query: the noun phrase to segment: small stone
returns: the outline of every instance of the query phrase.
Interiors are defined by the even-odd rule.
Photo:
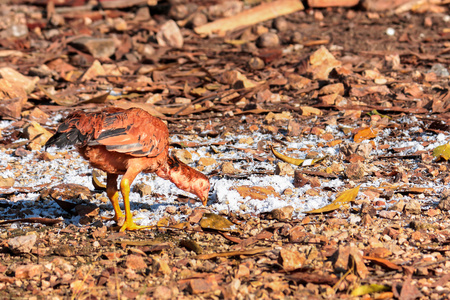
[[[405,203],[402,199],[392,205],[390,208],[390,210],[401,212],[403,212],[404,209],[406,204]]]
[[[264,61],[260,58],[256,57],[252,57],[249,61],[249,67],[254,70],[260,70],[264,69],[265,65]]]
[[[152,270],[153,274],[159,274],[170,275],[172,272],[171,268],[169,266],[166,261],[159,259],[154,259],[153,262],[152,266]]]
[[[170,288],[166,286],[157,286],[154,291],[153,294],[153,299],[158,300],[169,300],[174,298],[174,296],[175,296]]]
[[[288,23],[284,17],[277,17],[273,22],[273,27],[279,31],[280,32],[286,31],[287,30],[289,26]]]
[[[143,183],[138,183],[133,186],[133,192],[137,193],[141,196],[140,197],[148,196],[152,194],[152,189],[150,185]]]
[[[214,292],[215,290],[219,290],[219,286],[216,279],[212,276],[211,276],[204,279],[203,278],[197,279],[192,279],[189,281],[189,285],[191,293],[195,295],[199,294],[210,293]]]
[[[333,69],[341,66],[341,62],[336,59],[324,46],[322,46],[312,54],[309,59],[309,64],[307,68],[307,73],[312,74],[313,79],[323,80],[327,80],[329,74]]]
[[[278,260],[282,265],[284,270],[288,272],[298,269],[302,268],[306,260],[305,256],[296,250],[289,250],[285,248],[281,248]]]
[[[179,28],[175,21],[171,20],[168,21],[162,25],[156,36],[157,41],[160,46],[164,46],[176,48],[182,48],[184,43],[183,38],[183,37]]]
[[[204,13],[200,12],[196,12],[198,13],[194,13],[190,22],[190,25],[195,28],[196,27],[206,24],[208,21],[207,17]]]
[[[217,162],[214,158],[210,157],[203,157],[199,159],[198,164],[198,165],[203,166],[210,166],[217,163]]]
[[[74,256],[75,252],[75,248],[69,245],[62,245],[57,247],[54,250],[54,254],[65,257],[70,257]]]
[[[292,206],[284,206],[286,207],[279,208],[272,210],[269,214],[270,217],[277,220],[281,222],[289,221],[292,217],[293,211],[294,211],[294,207]]]
[[[177,149],[174,153],[175,156],[182,162],[186,164],[189,164],[193,162],[192,155],[188,150],[184,149]]]
[[[405,211],[406,211],[412,214],[417,214],[417,215],[421,214],[422,210],[421,211],[421,206],[420,202],[414,199],[412,199],[406,203],[405,207]]]
[[[96,38],[90,37],[84,36],[86,37],[81,37],[74,40],[70,43],[72,46],[85,52],[90,53],[93,57],[98,58],[108,58],[114,54],[116,49],[115,43],[114,39],[110,38]]]
[[[120,18],[115,18],[114,21],[114,29],[117,31],[126,31],[128,27],[127,23],[124,19]]]
[[[289,241],[294,243],[298,243],[303,241],[308,235],[303,225],[298,225],[294,227],[289,231]]]
[[[14,156],[19,157],[25,157],[31,154],[32,152],[27,150],[22,147],[17,148],[14,152]]]
[[[10,37],[18,38],[26,36],[29,33],[28,28],[26,24],[13,24],[9,27],[7,27],[7,30],[5,30],[6,35]]]
[[[236,173],[237,171],[234,167],[233,163],[229,161],[228,162],[224,162],[221,166],[221,169],[222,173],[226,174],[230,174],[231,175]]]
[[[300,107],[301,113],[302,115],[307,116],[316,115],[320,116],[322,115],[322,111],[320,109],[312,107],[306,106],[302,106]]]
[[[291,113],[287,111],[283,111],[283,112],[275,114],[276,113],[270,112],[268,113],[265,119],[265,120],[269,122],[274,121],[284,120],[288,120],[292,119],[292,117]]]
[[[167,213],[172,215],[176,214],[177,210],[177,208],[175,206],[171,205],[169,206],[167,206],[165,210]]]
[[[389,211],[383,210],[379,212],[379,216],[383,218],[389,219],[393,219],[397,216],[398,212],[394,211]]]
[[[435,73],[437,76],[444,77],[448,77],[450,76],[449,72],[446,67],[443,64],[437,63],[433,65],[430,70],[431,73]]]
[[[337,83],[335,84],[330,84],[325,86],[319,90],[319,95],[324,95],[337,94],[343,96],[345,91],[345,89],[343,83]]]
[[[280,42],[279,38],[277,34],[272,32],[268,32],[261,35],[260,35],[256,42],[256,45],[260,48],[271,48],[278,47],[280,43]]]
[[[449,211],[450,209],[450,198],[447,194],[439,203],[437,207],[438,208],[441,210],[445,211]],[[1,181],[1,176],[0,179]]]
[[[30,279],[41,274],[43,270],[43,266],[41,265],[34,264],[31,264],[27,265],[21,265],[16,268],[15,273],[15,278],[20,279]]]
[[[55,27],[59,27],[64,25],[65,24],[65,20],[63,16],[59,14],[53,13],[50,18],[49,23]]]
[[[0,117],[19,118],[21,114],[23,107],[27,101],[27,94],[23,87],[14,84],[3,78],[0,78]]]
[[[4,177],[0,176],[0,187],[8,188],[13,186],[15,182],[15,178],[11,177]]]
[[[31,252],[32,247],[35,245],[37,238],[38,237],[34,234],[30,234],[30,235],[19,236],[14,238],[11,238],[8,242],[8,246],[9,248],[14,254],[27,253]]]
[[[47,161],[51,161],[55,159],[55,156],[50,154],[49,153],[44,151],[45,152],[40,153],[37,158],[40,160]]]
[[[246,265],[242,264],[241,263],[235,273],[235,278],[239,279],[240,278],[248,278],[250,275],[250,270]]]
[[[142,55],[144,59],[151,60],[154,58],[156,51],[154,47],[148,44],[144,44],[146,45],[139,45],[137,48],[138,52]]]
[[[177,20],[182,20],[188,17],[189,11],[187,5],[181,4],[172,5],[169,11],[169,15],[172,19]]]
[[[347,178],[353,180],[361,180],[366,174],[365,168],[364,164],[360,162],[355,162],[357,163],[350,163],[347,167],[344,172]]]
[[[139,255],[131,254],[127,256],[126,263],[126,267],[130,269],[135,270],[143,269],[147,268],[147,264],[145,262],[143,257]]]
[[[276,175],[285,176],[294,176],[294,170],[291,165],[292,164],[282,162],[278,162],[275,169],[275,173]]]

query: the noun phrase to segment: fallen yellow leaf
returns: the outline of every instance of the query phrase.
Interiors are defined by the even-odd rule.
[[[354,201],[359,191],[360,186],[355,187],[355,188],[345,191],[338,196],[333,202],[326,206],[315,210],[309,211],[304,213],[310,214],[314,214],[325,213],[333,211],[339,208],[343,205],[349,202]]]
[[[440,159],[441,158],[445,160],[449,160],[450,156],[450,143],[448,143],[437,147],[433,149],[433,155],[436,159]]]
[[[301,166],[311,166],[325,159],[328,156],[320,157],[322,158],[306,159],[298,159],[289,157],[282,154],[278,152],[271,146],[272,153],[278,158],[283,161],[290,163],[294,165]]]

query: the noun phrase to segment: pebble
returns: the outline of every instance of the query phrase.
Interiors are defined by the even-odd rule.
[[[260,35],[256,42],[256,45],[260,48],[271,48],[278,47],[280,43],[280,42],[279,38],[277,34],[272,32],[268,32],[261,35]]]
[[[9,239],[8,246],[11,251],[16,254],[24,253],[28,253],[31,252],[32,247],[35,245],[37,238],[38,237],[34,234],[30,234],[28,235],[20,236],[13,238]]]
[[[184,40],[180,30],[178,26],[175,21],[171,20],[168,21],[162,25],[156,36],[157,41],[160,46],[164,46],[176,48],[182,48],[184,43]]]

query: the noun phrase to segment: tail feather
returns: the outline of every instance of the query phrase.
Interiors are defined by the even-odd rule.
[[[82,117],[79,112],[75,112],[68,117],[58,128],[56,133],[45,143],[45,148],[52,146],[56,146],[60,148],[72,145],[84,145],[87,143],[88,135],[83,133],[80,129],[79,126],[80,117]]]

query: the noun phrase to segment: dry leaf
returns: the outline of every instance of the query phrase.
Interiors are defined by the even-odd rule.
[[[355,133],[354,140],[357,144],[358,143],[364,140],[370,139],[376,137],[379,131],[379,130],[370,127],[359,130],[356,134]]]
[[[351,293],[351,296],[360,296],[377,292],[390,291],[391,289],[391,287],[384,285],[375,284],[372,284],[368,285],[364,285],[356,287]]]
[[[333,211],[339,208],[345,204],[355,200],[357,195],[359,191],[360,186],[355,187],[355,188],[345,191],[338,196],[335,201],[334,201],[328,205],[319,209],[314,210],[310,211],[304,213],[312,214],[325,213]]]
[[[200,226],[205,229],[210,229],[222,231],[231,231],[234,229],[235,225],[227,219],[223,217],[216,214],[210,213],[205,213],[202,218],[200,222]]]
[[[450,156],[450,143],[448,143],[437,147],[433,149],[433,155],[436,159],[440,159],[449,160]]]
[[[383,267],[386,268],[394,270],[401,270],[403,269],[399,266],[391,262],[386,259],[374,257],[367,256],[363,256],[363,258],[369,260],[374,263]]]
[[[322,158],[308,159],[298,159],[289,157],[282,154],[278,152],[271,146],[272,153],[278,158],[282,160],[283,161],[290,163],[294,165],[301,166],[311,166],[325,159],[328,156],[320,157]]]

